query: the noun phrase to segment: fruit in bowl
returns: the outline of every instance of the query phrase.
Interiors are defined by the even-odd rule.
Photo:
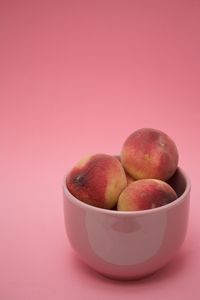
[[[72,169],[67,178],[67,185],[69,190],[75,197],[84,202],[91,205],[101,208],[111,209],[117,204],[118,198],[123,189],[127,186],[127,181],[126,177],[125,172],[122,165],[119,160],[115,157],[110,155],[104,154],[95,154],[84,159],[78,162],[74,168]]]
[[[168,204],[177,199],[177,194],[171,186],[165,182],[157,179],[140,179],[142,180],[137,180],[129,184],[122,192],[118,200],[118,204],[117,209],[120,211],[131,211],[144,210],[159,207]]]
[[[124,167],[129,174],[136,179],[154,178],[166,181],[173,175],[177,168],[178,162],[178,151],[176,145],[172,139],[165,133],[159,130],[150,128],[142,128],[132,133],[126,140],[122,148],[121,156],[121,160]]]
[[[101,274],[111,278],[124,280],[139,279],[151,274],[163,267],[173,258],[183,243],[186,234],[189,214],[190,190],[191,185],[188,176],[178,165],[178,152],[174,142],[165,134],[154,129],[147,128],[139,130],[140,134],[135,143],[135,136],[139,134],[133,133],[123,144],[121,157],[104,154],[95,154],[78,162],[64,178],[63,191],[65,229],[72,248],[86,264]],[[141,140],[141,136],[147,137]]]
[[[97,154],[91,155],[79,161],[72,169],[67,178],[66,183],[69,190],[76,198],[85,203],[93,206],[105,209],[132,210],[143,210],[158,207],[169,203],[177,198],[175,191],[165,181],[169,180],[176,171],[178,164],[178,151],[175,143],[167,134],[159,130],[150,128],[142,128],[132,133],[124,142],[120,156],[114,156],[106,154]],[[140,181],[145,179],[147,181]]]

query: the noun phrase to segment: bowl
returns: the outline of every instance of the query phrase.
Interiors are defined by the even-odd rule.
[[[66,185],[66,175],[63,184],[64,216],[66,232],[72,247],[81,259],[90,267],[103,275],[113,279],[126,280],[139,279],[147,276],[157,271],[168,263],[175,255],[180,248],[185,238],[187,229],[189,212],[190,190],[191,186],[189,178],[183,170],[178,167],[173,177],[169,180],[169,184],[174,188],[178,196],[176,200],[164,206],[147,210],[137,211],[123,211],[110,210],[94,207],[83,202],[74,197],[69,191]]]

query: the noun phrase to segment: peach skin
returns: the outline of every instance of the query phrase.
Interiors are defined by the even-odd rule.
[[[121,157],[121,161],[125,169],[133,178],[138,179],[152,178],[159,179],[165,181],[169,179],[173,175],[177,168],[178,162],[178,151],[176,146],[173,140],[165,133],[159,130],[154,129],[150,128],[142,128],[132,133],[126,140],[122,148]]]
[[[141,179],[131,183],[124,189],[120,195],[118,202],[117,209],[120,211],[133,211],[150,209],[162,206],[172,202],[177,199],[177,195],[170,185],[163,181],[155,179]]]
[[[82,160],[78,162],[76,166],[72,169],[67,178],[67,186],[69,190],[75,197],[84,202],[91,205],[101,208],[105,208],[109,209],[113,208],[116,204],[119,196],[121,192],[127,185],[127,181],[126,177],[125,172],[119,160],[115,157],[110,155],[104,154],[96,154]]]

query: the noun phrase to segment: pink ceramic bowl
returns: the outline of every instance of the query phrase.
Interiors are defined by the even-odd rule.
[[[158,270],[169,262],[177,252],[184,240],[187,228],[189,209],[190,187],[190,182],[187,176],[183,170],[178,168],[170,183],[176,191],[178,195],[178,199],[171,203],[161,207],[148,210],[129,212],[123,212],[98,208],[89,205],[82,202],[73,196],[67,189],[65,176],[63,188],[64,194],[64,211],[65,223],[67,235],[72,246],[75,251],[83,261],[93,269],[106,276],[117,279],[136,279],[144,277]]]

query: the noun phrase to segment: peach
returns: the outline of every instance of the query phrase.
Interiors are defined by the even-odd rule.
[[[151,209],[165,205],[177,199],[177,195],[170,185],[163,181],[156,179],[142,179],[133,182],[128,185],[122,192],[119,197],[117,206],[117,210],[122,211],[134,211]]]
[[[145,179],[150,178],[159,179],[165,181],[169,179],[173,175],[177,168],[178,162],[178,151],[176,146],[173,140],[165,133],[159,130],[154,129],[150,128],[143,128],[134,132],[128,137],[123,145],[121,153],[121,161],[125,169],[133,178],[138,179]]]
[[[128,184],[136,180],[128,174],[124,168],[124,170],[126,175],[127,183]],[[116,157],[121,163],[121,157],[116,155],[117,156],[113,156]]]
[[[132,177],[125,171],[127,181],[127,185],[130,184],[130,183],[135,181],[136,180]]]
[[[125,172],[122,165],[118,159],[110,155],[104,154],[96,154],[80,161],[76,164],[67,177],[67,186],[69,190],[75,197],[84,202],[90,205],[102,208],[110,209],[114,207],[117,203],[118,198],[123,189],[127,186],[127,181],[126,177]]]

